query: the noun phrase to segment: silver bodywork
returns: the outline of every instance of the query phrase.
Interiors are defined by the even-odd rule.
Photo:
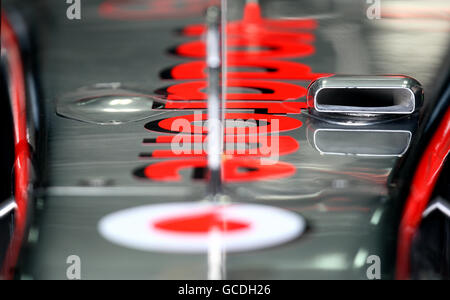
[[[97,13],[102,0],[83,1],[83,19],[75,22],[66,18],[66,3],[58,0],[39,1],[39,37],[42,47],[39,57],[49,132],[48,143],[47,181],[37,200],[36,215],[29,234],[21,270],[23,279],[66,279],[67,256],[77,255],[82,259],[82,279],[206,279],[209,267],[207,255],[136,250],[114,244],[102,237],[98,230],[100,220],[111,213],[139,206],[165,203],[202,201],[207,193],[206,181],[195,180],[189,171],[183,171],[181,182],[160,183],[137,176],[135,171],[162,160],[158,158],[140,158],[139,153],[164,148],[168,145],[146,145],[142,140],[167,135],[146,130],[145,124],[159,119],[192,114],[193,110],[151,110],[145,119],[140,118],[107,126],[81,118],[69,118],[56,114],[56,105],[72,103],[77,100],[79,88],[107,82],[131,83],[146,90],[154,91],[174,83],[172,79],[161,79],[160,72],[168,67],[192,60],[174,55],[169,50],[177,45],[197,39],[180,35],[177,30],[185,26],[205,22],[202,13],[181,17],[126,20],[104,19]],[[279,159],[295,166],[296,172],[292,177],[269,181],[227,184],[224,191],[233,201],[268,205],[288,210],[304,217],[308,227],[303,235],[289,243],[261,250],[227,254],[225,269],[226,279],[367,279],[367,257],[378,254],[382,263],[382,278],[393,278],[398,203],[388,197],[387,181],[392,169],[409,145],[409,134],[414,135],[415,126],[403,126],[401,121],[378,122],[379,127],[368,127],[365,120],[350,129],[360,134],[362,124],[366,130],[379,130],[388,133],[380,139],[379,151],[368,153],[348,136],[337,135],[325,137],[328,144],[350,138],[345,148],[328,150],[326,145],[320,144],[321,132],[342,132],[349,129],[347,125],[320,120],[307,113],[287,115],[303,123],[303,127],[282,134],[295,139],[300,145],[298,150]],[[434,73],[447,52],[448,34],[447,23],[430,26],[432,33],[421,31],[407,19],[367,20],[364,6],[340,1],[261,1],[264,17],[315,18],[320,26],[314,31],[314,55],[291,60],[310,66],[316,73],[365,74],[405,73],[421,81],[426,92],[432,90]],[[405,111],[383,112],[409,114],[421,107],[422,101],[419,86],[411,79],[387,79],[393,89],[405,84],[416,96]],[[244,1],[229,1],[229,19],[241,19]],[[397,132],[405,132],[404,147],[393,148],[389,144]],[[311,80],[276,79],[307,88]],[[423,46],[423,50],[405,58],[405,48]],[[353,85],[371,87],[374,78]],[[348,78],[333,85],[341,88],[348,85]],[[416,123],[417,114],[406,116]],[[383,1],[383,5],[397,1]],[[430,1],[419,1],[425,6]],[[353,109],[349,114],[361,112]]]

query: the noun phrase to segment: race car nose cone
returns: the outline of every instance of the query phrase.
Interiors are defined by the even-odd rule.
[[[423,100],[423,91],[421,85],[413,78],[401,75],[373,76],[360,76],[339,75],[326,78],[321,78],[315,81],[309,86],[307,96],[309,109],[316,113],[328,114],[333,113],[359,116],[390,115],[402,115],[411,114],[418,110],[422,106]]]

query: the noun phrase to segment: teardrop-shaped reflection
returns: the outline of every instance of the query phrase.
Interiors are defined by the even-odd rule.
[[[90,123],[102,125],[114,125],[137,121],[161,114],[161,112],[156,109],[162,105],[157,98],[142,92],[120,88],[120,84],[103,84],[90,87],[81,88],[74,92],[66,95],[60,99],[57,104],[57,114],[64,117]]]

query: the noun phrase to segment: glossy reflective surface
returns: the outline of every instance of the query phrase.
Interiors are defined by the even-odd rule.
[[[170,182],[151,180],[140,172],[148,166],[169,160],[154,155],[159,150],[169,150],[171,145],[157,140],[177,135],[151,126],[169,118],[191,115],[195,109],[205,111],[198,93],[180,105],[177,97],[163,104],[178,105],[178,109],[158,108],[145,104],[146,113],[138,116],[147,119],[110,126],[100,126],[96,124],[111,121],[122,121],[112,111],[106,114],[110,117],[99,120],[97,116],[118,99],[118,106],[129,98],[113,98],[106,92],[88,114],[91,122],[65,118],[54,113],[54,100],[81,87],[103,82],[131,82],[155,94],[177,84],[197,82],[206,79],[192,67],[183,72],[170,72],[173,78],[160,75],[163,71],[181,64],[202,61],[201,57],[186,57],[174,53],[174,47],[201,40],[201,35],[180,35],[180,28],[205,23],[200,10],[195,16],[166,18],[106,19],[98,11],[102,3],[111,1],[97,0],[83,3],[84,18],[79,22],[70,22],[65,18],[66,6],[63,2],[44,1],[52,13],[54,26],[48,27],[44,24],[39,28],[46,46],[42,51],[42,75],[49,120],[49,136],[48,187],[45,191],[45,201],[38,205],[39,221],[32,229],[22,275],[26,278],[65,278],[67,255],[78,254],[83,262],[82,279],[114,278],[177,279],[207,279],[208,259],[206,255],[176,254],[154,251],[138,251],[110,243],[99,234],[98,225],[101,219],[115,212],[141,206],[164,203],[195,202],[206,196],[206,175],[202,167],[180,170],[181,180]],[[366,258],[373,254],[381,257],[383,278],[392,278],[396,233],[396,214],[399,204],[388,197],[387,180],[399,156],[408,147],[406,134],[397,140],[396,129],[414,135],[414,130],[386,120],[372,124],[353,124],[352,130],[359,134],[358,127],[386,132],[374,139],[369,134],[364,141],[376,144],[375,152],[369,153],[353,134],[324,136],[319,132],[344,129],[340,125],[321,121],[299,111],[292,113],[270,113],[266,115],[288,117],[301,122],[302,126],[280,134],[296,141],[298,147],[280,158],[281,162],[294,166],[295,174],[275,180],[227,183],[225,190],[235,202],[264,204],[293,212],[305,218],[308,229],[300,239],[264,250],[228,254],[226,264],[226,277],[230,279],[295,279],[306,278],[339,279],[347,278],[366,279]],[[447,49],[448,35],[446,20],[408,19],[390,14],[379,20],[367,20],[365,6],[353,2],[315,1],[261,1],[263,17],[288,19],[311,17],[317,26],[303,30],[309,33],[307,42],[315,51],[308,56],[276,59],[296,63],[311,68],[295,74],[278,73],[273,81],[293,84],[304,91],[312,80],[310,73],[373,74],[408,74],[422,83],[426,94],[433,89],[433,77]],[[244,1],[229,1],[230,20],[241,20]],[[239,87],[231,93],[251,93],[252,97],[270,94],[270,90],[258,90]],[[72,98],[75,109],[91,104],[80,96]],[[99,179],[112,184],[86,187],[85,181]],[[256,108],[237,107],[232,112],[255,112]],[[248,76],[253,79],[266,71],[263,66]],[[289,97],[285,102],[306,102],[304,97]],[[130,103],[133,110],[140,101],[134,98]],[[250,167],[236,173],[255,172]],[[391,7],[392,1],[383,1],[383,6]],[[250,100],[247,104],[272,102]],[[328,152],[340,152],[351,155],[336,155]],[[256,49],[252,48],[251,58],[255,58]],[[426,5],[430,1],[416,1]]]
[[[92,87],[82,88],[75,92],[65,95],[57,103],[57,114],[68,118],[90,123],[102,125],[116,125],[141,120],[157,114],[153,111],[153,107],[157,107],[153,97],[134,91],[127,90],[120,88],[120,84],[98,84]]]

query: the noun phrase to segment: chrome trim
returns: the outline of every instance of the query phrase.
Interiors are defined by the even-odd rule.
[[[310,84],[308,88],[307,98],[308,106],[311,110],[320,113],[333,113],[362,116],[366,116],[386,114],[404,115],[413,113],[422,107],[423,103],[423,90],[419,82],[413,78],[401,75],[369,76],[343,75],[336,75],[331,77],[326,77],[318,79]],[[393,102],[393,105],[377,106],[364,105],[358,106],[354,104],[355,91],[365,92],[362,90],[373,90],[380,93],[380,97],[384,97],[389,96],[389,100],[380,98],[380,101],[385,100],[388,102]],[[349,105],[345,105],[345,100],[339,99],[330,99],[330,95],[324,99],[320,99],[320,93],[326,90],[332,90],[335,92],[342,92],[341,97],[349,96]],[[391,94],[381,93],[391,89]],[[398,91],[408,91],[404,93]]]
[[[14,198],[9,198],[9,199],[4,202],[5,203],[0,204],[0,219],[1,219],[9,214],[14,210],[17,209],[17,203],[16,203]]]

